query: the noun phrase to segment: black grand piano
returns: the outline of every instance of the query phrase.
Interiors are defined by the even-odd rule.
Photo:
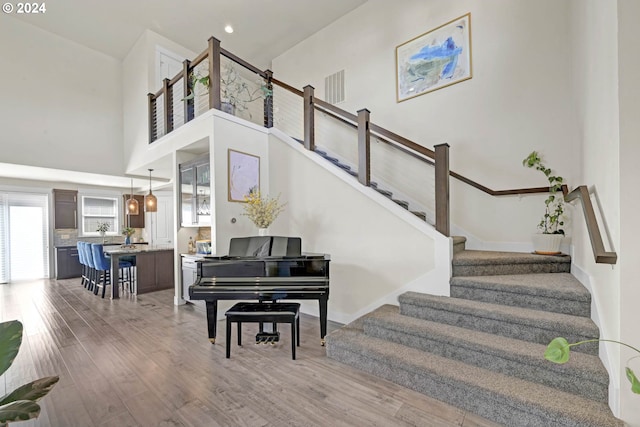
[[[314,299],[319,301],[321,344],[323,346],[327,328],[327,305],[329,293],[329,268],[330,256],[326,254],[301,253],[301,239],[297,237],[253,236],[252,237],[232,238],[230,242],[229,256],[206,256],[202,261],[198,261],[198,276],[196,281],[189,289],[189,297],[194,300],[205,300],[206,306],[209,340],[215,344],[217,317],[217,300],[243,300],[274,301],[285,299],[305,300]]]

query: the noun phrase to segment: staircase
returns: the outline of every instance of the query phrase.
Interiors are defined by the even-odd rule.
[[[431,225],[435,225],[435,219],[429,218],[427,213],[423,211],[411,209],[408,202],[394,197],[393,193],[391,191],[383,189],[376,181],[370,181],[370,187],[391,200],[400,206],[409,211],[424,221],[430,223]],[[357,179],[358,175],[351,167],[338,158],[332,156],[322,149],[316,147],[313,151],[331,163]],[[303,140],[296,140],[300,143],[303,144]]]
[[[614,418],[608,406],[608,375],[597,355],[597,343],[572,348],[571,359],[567,364],[559,365],[546,361],[543,356],[547,343],[557,336],[563,336],[571,342],[598,337],[598,328],[590,319],[590,294],[570,273],[570,256],[547,256],[519,253],[474,251],[464,249],[464,238],[454,240],[453,276],[451,280],[451,298],[408,292],[399,297],[399,306],[385,305],[327,336],[327,355],[331,358],[430,396],[499,423],[511,426],[621,426],[622,422]]]

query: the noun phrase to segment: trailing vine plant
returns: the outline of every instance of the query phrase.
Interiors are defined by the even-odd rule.
[[[631,389],[633,393],[640,394],[640,382],[634,372],[629,366],[630,361],[636,358],[640,358],[640,350],[627,344],[615,340],[595,339],[586,340],[570,344],[564,337],[555,337],[548,345],[543,356],[550,361],[559,364],[564,364],[569,360],[571,347],[591,342],[596,342],[600,341],[609,342],[613,342],[630,348],[639,354],[628,359],[625,368],[626,375],[631,384]]]
[[[545,201],[545,212],[538,226],[543,234],[565,234],[562,228],[564,224],[563,218],[564,212],[564,198],[562,194],[562,186],[565,180],[560,176],[552,175],[552,170],[548,168],[542,163],[542,159],[538,152],[532,151],[522,162],[523,166],[535,169],[543,173],[548,180],[549,184],[549,195]]]

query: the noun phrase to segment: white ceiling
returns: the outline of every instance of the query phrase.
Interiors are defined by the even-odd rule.
[[[15,17],[40,28],[121,60],[125,57],[144,30],[149,29],[199,54],[206,48],[207,39],[212,36],[218,38],[226,49],[261,69],[270,69],[271,60],[306,38],[367,1],[362,0],[125,0],[57,0],[46,3],[46,12],[42,14],[11,14]],[[0,175],[9,178],[17,178],[60,181],[60,170],[15,166],[11,168],[3,166]],[[129,187],[129,178],[64,172],[65,181],[100,186]],[[235,31],[231,34],[224,33],[224,26],[231,24]]]
[[[363,4],[366,0],[138,0],[57,0],[46,3],[46,14],[12,14],[16,17],[48,31],[122,60],[145,29],[149,29],[197,53],[205,50],[207,38],[213,36],[221,40],[223,47],[260,68],[265,69],[269,67],[272,59],[350,11]],[[235,30],[233,34],[224,33],[224,26],[232,24]]]

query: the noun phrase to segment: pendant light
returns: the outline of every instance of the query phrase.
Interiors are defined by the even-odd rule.
[[[154,169],[148,169],[149,171],[149,177],[150,185],[149,194],[147,194],[144,198],[145,208],[145,212],[157,212],[157,198],[152,194],[151,183],[151,173]]]
[[[134,198],[133,193],[133,179],[131,179],[131,191],[129,199],[127,199],[125,203],[126,205],[126,214],[127,216],[132,215],[138,215],[139,213],[139,205],[138,201]]]

